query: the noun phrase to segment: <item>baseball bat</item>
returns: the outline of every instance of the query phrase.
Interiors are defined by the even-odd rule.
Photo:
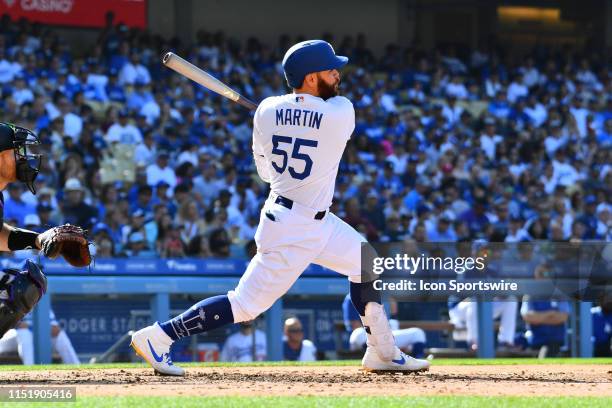
[[[241,105],[250,110],[256,110],[257,104],[235,91],[225,84],[211,75],[172,52],[168,52],[163,57],[162,61],[164,65],[171,69],[214,92],[231,100]]]

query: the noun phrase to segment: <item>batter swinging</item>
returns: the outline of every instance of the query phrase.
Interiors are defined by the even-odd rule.
[[[285,76],[294,93],[265,99],[259,106],[254,116],[253,151],[258,173],[262,179],[271,184],[271,192],[261,212],[260,221],[255,237],[258,250],[235,289],[227,294],[202,300],[180,315],[166,322],[153,324],[134,333],[131,345],[158,373],[182,376],[185,371],[171,362],[169,351],[173,342],[183,337],[211,330],[227,324],[252,320],[267,309],[290,288],[308,265],[314,263],[336,271],[349,278],[351,299],[367,332],[367,348],[361,364],[366,371],[423,371],[429,369],[429,362],[405,355],[396,345],[378,291],[374,290],[371,282],[362,282],[361,267],[361,245],[364,240],[360,234],[328,210],[331,205],[338,166],[347,142],[355,128],[355,114],[351,101],[337,94],[340,81],[339,69],[347,63],[348,57],[336,56],[330,44],[319,39],[296,44],[287,51],[283,60]]]

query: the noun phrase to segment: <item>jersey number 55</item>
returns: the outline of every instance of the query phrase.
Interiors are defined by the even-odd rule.
[[[303,180],[309,176],[312,169],[313,161],[309,155],[299,151],[303,147],[317,147],[318,141],[296,138],[285,136],[273,135],[272,139],[273,145],[272,154],[282,156],[282,161],[280,165],[273,161],[272,160],[272,165],[277,172],[281,174],[287,169],[288,164],[288,152],[278,146],[281,144],[293,145],[291,156],[292,159],[304,161],[304,168],[300,173],[292,166],[288,166],[288,171],[292,178],[300,180]]]

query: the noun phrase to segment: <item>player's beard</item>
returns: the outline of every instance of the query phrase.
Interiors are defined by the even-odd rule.
[[[322,76],[317,76],[317,84],[319,97],[320,97],[324,100],[326,100],[333,97],[338,96],[339,92],[339,86],[340,80],[339,80],[333,84],[329,84],[323,80]]]

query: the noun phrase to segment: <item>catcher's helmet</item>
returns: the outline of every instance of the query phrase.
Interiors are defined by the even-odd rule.
[[[294,44],[285,54],[282,64],[288,85],[292,88],[300,88],[306,75],[310,73],[333,69],[337,69],[343,66],[348,62],[348,58],[344,56],[337,56],[334,51],[333,47],[328,42],[321,40],[310,40]]]
[[[4,122],[0,122],[0,151],[12,149],[15,155],[16,169],[17,179],[25,184],[34,195],[36,193],[34,183],[39,171],[41,158],[41,154],[35,154],[30,151],[32,146],[36,146],[40,144],[39,138],[33,132],[28,129]]]

